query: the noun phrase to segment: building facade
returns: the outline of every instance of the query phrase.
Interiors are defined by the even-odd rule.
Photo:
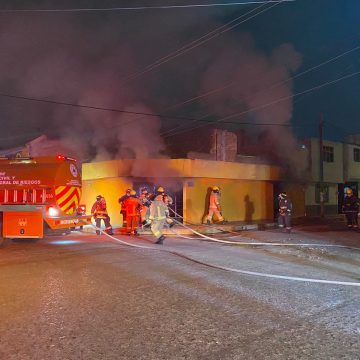
[[[130,159],[126,160],[117,160],[89,163],[84,163],[82,167],[83,187],[82,202],[90,209],[97,195],[101,194],[106,198],[108,209],[113,225],[122,225],[122,220],[118,200],[125,192],[128,187],[137,190],[146,185],[150,191],[161,185],[174,199],[177,205],[175,211],[184,217],[185,222],[198,223],[203,222],[207,213],[207,201],[211,187],[215,185],[221,187],[221,200],[223,211],[223,216],[229,221],[244,221],[249,222],[263,220],[273,220],[273,206],[274,202],[273,183],[280,180],[280,168],[268,165],[229,162],[221,161],[180,159]]]
[[[322,154],[323,160],[321,165],[320,152],[320,140],[313,138],[304,142],[305,149],[308,153],[308,171],[309,175],[305,193],[305,210],[307,216],[313,216],[320,215],[321,210],[320,205],[322,199],[324,204],[324,213],[329,215],[341,213],[342,202],[344,197],[344,190],[348,187],[352,188],[357,195],[360,181],[360,143],[340,142],[336,142],[324,140],[322,146]]]

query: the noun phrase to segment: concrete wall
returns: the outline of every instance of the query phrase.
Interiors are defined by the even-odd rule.
[[[210,188],[215,185],[221,187],[221,197],[222,213],[226,220],[231,221],[245,221],[250,222],[258,220],[269,220],[273,219],[273,186],[270,182],[227,179],[217,179],[202,178],[198,179],[186,179],[184,182],[184,216],[187,221],[197,223],[204,221],[204,217],[207,213],[208,200]]]
[[[120,206],[118,202],[118,198],[124,195],[126,189],[132,187],[132,179],[127,178],[107,178],[92,180],[87,180],[83,181],[82,194],[81,203],[86,205],[87,209],[87,213],[90,213],[92,205],[96,200],[96,196],[100,194],[105,197],[107,204],[108,212],[111,219],[111,224],[114,226],[120,226],[122,223],[122,217],[120,214]]]
[[[345,176],[345,181],[359,181],[360,179],[360,162],[355,162],[354,159],[354,149],[360,149],[360,146],[358,145],[344,144],[344,154]]]
[[[89,163],[83,163],[82,168],[83,180],[89,180],[105,178],[122,177],[132,177],[158,179],[167,178],[186,178],[199,177],[233,179],[254,180],[266,180],[275,181],[280,179],[280,168],[274,166],[259,164],[240,163],[208,160],[174,159],[138,159],[136,160],[117,160]]]
[[[320,203],[315,202],[316,196],[316,185],[312,183],[307,186],[305,194],[306,212],[306,216],[315,216],[320,215]],[[329,201],[324,204],[324,212],[329,215],[338,213],[338,184],[332,184],[328,183],[329,189]]]
[[[324,182],[335,183],[342,183],[344,178],[343,167],[343,144],[338,142],[324,141],[323,144],[325,146],[330,146],[334,148],[334,163],[326,162],[323,163],[324,178]],[[316,182],[320,181],[319,148],[319,139],[311,139],[311,170],[312,180]]]

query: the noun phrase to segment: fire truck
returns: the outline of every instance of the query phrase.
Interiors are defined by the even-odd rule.
[[[71,228],[91,224],[91,216],[85,214],[84,206],[80,205],[81,189],[81,175],[76,164],[76,160],[61,155],[50,157],[0,158],[0,245],[4,243],[6,239],[37,238],[41,239],[49,233],[69,232]]]

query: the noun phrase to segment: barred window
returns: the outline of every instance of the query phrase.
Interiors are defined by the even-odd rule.
[[[353,151],[354,149],[353,154],[354,162],[360,162],[360,148],[354,148]]]
[[[323,146],[323,161],[326,162],[334,162],[334,148],[331,146]]]

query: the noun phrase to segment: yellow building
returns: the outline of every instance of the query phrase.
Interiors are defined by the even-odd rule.
[[[211,187],[215,185],[221,188],[221,200],[223,211],[223,216],[229,221],[244,221],[273,220],[273,182],[280,180],[280,168],[268,165],[206,160],[176,159],[146,159],[132,160],[117,160],[89,163],[84,163],[82,167],[83,185],[82,202],[90,209],[98,194],[103,195],[107,202],[109,214],[113,225],[118,226],[122,224],[122,220],[119,210],[118,198],[124,194],[127,188],[133,188],[137,190],[142,186],[152,187],[162,185],[176,201],[176,211],[182,214],[186,222],[197,223],[202,222],[207,211],[207,198]]]

